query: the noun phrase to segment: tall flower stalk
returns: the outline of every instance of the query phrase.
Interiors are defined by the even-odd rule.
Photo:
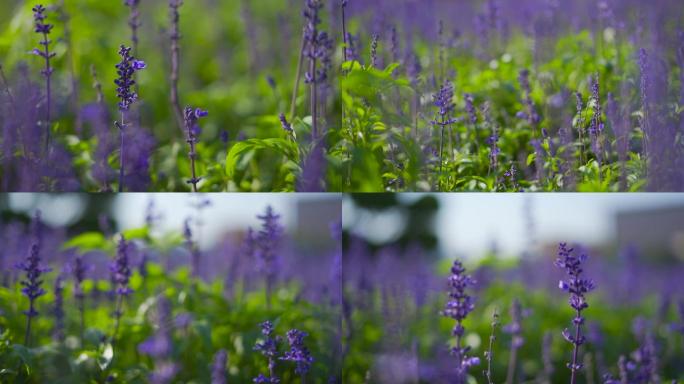
[[[281,216],[276,214],[272,207],[268,206],[265,213],[256,217],[263,223],[261,229],[257,235],[256,243],[258,246],[257,253],[260,272],[265,275],[266,289],[266,297],[267,305],[270,309],[271,301],[271,297],[276,275],[277,252],[283,233],[283,229],[279,221]]]
[[[188,144],[190,150],[188,154],[191,165],[191,178],[186,182],[192,185],[193,192],[198,192],[197,184],[201,181],[201,177],[198,177],[196,171],[196,159],[197,155],[196,150],[196,146],[200,132],[200,128],[198,124],[199,119],[208,115],[209,113],[199,108],[193,108],[189,106],[185,108],[184,115],[184,124],[186,136],[186,141]]]
[[[178,91],[178,86],[180,66],[180,41],[181,37],[179,23],[180,20],[179,9],[183,4],[183,0],[169,0],[169,6],[171,22],[170,44],[171,52],[171,68],[170,79],[171,85],[170,96],[170,100],[179,129],[183,130],[184,122],[183,113],[181,109]]]
[[[290,329],[286,335],[287,339],[290,346],[290,350],[285,352],[283,356],[279,359],[296,363],[295,373],[301,377],[301,383],[305,383],[305,376],[314,360],[308,349],[304,344],[304,339],[308,334],[305,332],[300,331],[296,329]]]
[[[511,341],[509,359],[506,382],[508,384],[514,383],[517,364],[517,353],[519,348],[524,344],[524,340],[522,336],[522,308],[519,300],[515,298],[510,309],[511,323],[507,324],[503,329],[505,332],[511,335]]]
[[[456,377],[454,383],[459,384],[463,384],[467,382],[467,371],[471,366],[479,364],[479,358],[475,357],[468,357],[468,353],[471,347],[462,345],[462,339],[465,333],[465,329],[462,322],[474,308],[474,302],[472,298],[466,290],[476,282],[470,276],[465,274],[466,271],[462,264],[459,260],[455,260],[451,269],[451,274],[448,279],[449,289],[449,298],[441,314],[457,321],[452,330],[452,335],[456,337],[456,345],[451,348],[451,352],[456,358]]]
[[[591,136],[592,146],[592,150],[595,155],[600,168],[602,161],[602,147],[601,143],[602,137],[602,133],[604,129],[604,124],[601,117],[602,112],[601,107],[599,90],[600,92],[598,74],[596,74],[592,83],[591,87],[593,103],[593,115],[590,123],[589,132]],[[599,176],[600,178],[600,171]]]
[[[582,278],[583,269],[583,265],[587,258],[586,254],[582,253],[577,257],[574,253],[574,248],[568,248],[567,243],[560,243],[558,251],[558,257],[555,262],[556,266],[564,270],[568,276],[568,280],[562,280],[558,283],[560,289],[570,294],[569,303],[571,307],[575,310],[575,316],[572,321],[575,328],[574,335],[569,332],[567,328],[563,330],[562,335],[569,343],[573,344],[572,362],[566,364],[571,371],[571,378],[570,383],[575,384],[577,377],[577,373],[582,367],[579,358],[579,353],[580,347],[585,341],[585,337],[582,333],[582,326],[585,320],[582,315],[582,311],[589,307],[584,296],[595,288],[595,283],[590,279]]]
[[[27,316],[27,322],[24,345],[30,346],[31,336],[31,331],[32,319],[39,314],[35,307],[35,303],[37,298],[47,293],[42,287],[43,280],[40,278],[43,274],[50,271],[50,269],[41,265],[40,250],[39,242],[35,242],[31,247],[28,255],[24,262],[20,263],[17,267],[26,273],[26,278],[20,282],[24,287],[21,291],[29,300],[29,309],[23,313]]]
[[[129,263],[128,244],[124,236],[121,234],[117,249],[117,255],[110,268],[112,273],[112,279],[115,286],[114,292],[117,297],[114,314],[115,324],[112,339],[112,346],[115,343],[117,338],[120,324],[120,320],[123,314],[123,302],[126,297],[133,292],[129,285],[131,271]]]
[[[493,384],[492,372],[493,350],[493,345],[496,339],[496,335],[495,333],[500,324],[498,311],[499,310],[495,309],[492,317],[491,328],[491,333],[489,337],[489,341],[488,348],[484,356],[487,363],[487,369],[482,373],[485,375],[488,384]]]
[[[272,321],[266,321],[260,324],[261,328],[261,332],[265,339],[257,342],[254,347],[254,350],[259,352],[268,359],[268,365],[269,375],[268,377],[260,373],[253,381],[254,383],[275,384],[280,382],[275,373],[276,364],[278,352],[278,345],[280,342],[280,337],[274,335],[274,327]]]
[[[46,8],[42,5],[37,5],[32,9],[34,16],[35,27],[34,31],[42,35],[42,39],[39,43],[42,47],[41,49],[35,48],[32,52],[44,59],[44,67],[41,71],[42,76],[45,78],[46,92],[45,132],[45,152],[48,153],[51,137],[50,127],[51,125],[51,76],[53,72],[50,61],[56,54],[50,51],[49,46],[50,42],[49,35],[53,27],[52,24],[45,23],[46,16],[45,15]]]
[[[74,264],[72,270],[74,281],[74,285],[73,292],[79,313],[81,341],[83,343],[85,331],[85,293],[83,289],[83,283],[85,279],[86,267],[84,262],[81,256],[77,256],[74,261]]]
[[[52,313],[54,317],[53,339],[61,344],[65,338],[65,331],[64,292],[64,275],[59,275],[55,280],[53,290],[54,300]]]
[[[438,186],[441,191],[441,183],[444,160],[443,156],[444,146],[444,137],[445,129],[457,120],[451,117],[455,106],[453,101],[454,91],[453,85],[450,81],[446,80],[436,95],[434,95],[434,105],[439,109],[436,118],[432,122],[433,125],[440,127],[440,142],[439,159],[440,163],[439,170],[439,177]]]
[[[318,66],[318,61],[324,54],[321,49],[321,32],[317,29],[321,21],[318,13],[323,6],[322,0],[307,0],[303,14],[306,20],[306,24],[304,30],[304,54],[309,61],[309,67],[305,75],[305,83],[309,84],[310,88],[310,107],[312,119],[312,139],[315,140],[318,134],[318,94],[317,86],[319,82],[323,81],[324,74],[319,72]]]
[[[23,312],[27,317],[27,322],[24,345],[30,346],[32,319],[39,314],[35,307],[36,299],[47,292],[42,288],[43,281],[41,277],[45,273],[50,271],[51,269],[42,265],[40,255],[42,239],[41,233],[42,229],[41,213],[37,211],[32,222],[33,242],[25,260],[15,266],[26,273],[26,278],[20,282],[23,287],[21,291],[29,300],[29,309]]]
[[[124,146],[125,130],[128,125],[126,118],[131,105],[137,101],[138,97],[137,93],[131,89],[136,83],[133,77],[136,72],[146,68],[146,64],[142,61],[137,59],[131,55],[131,48],[121,45],[118,53],[122,59],[116,66],[118,76],[114,81],[117,86],[117,96],[119,99],[118,107],[120,112],[121,120],[114,123],[120,131],[120,142],[119,185],[118,189],[121,193],[124,188],[124,177],[125,173],[124,162]]]

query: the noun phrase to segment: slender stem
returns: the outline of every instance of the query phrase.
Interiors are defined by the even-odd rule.
[[[311,61],[310,67],[311,75],[311,102],[312,124],[312,140],[316,140],[318,131],[317,119],[318,115],[317,106],[317,88],[316,63],[317,61],[315,57]],[[315,30],[314,33],[318,33]]]
[[[80,322],[81,340],[81,344],[83,347],[85,336],[84,338],[85,330],[85,318],[84,303],[84,299],[83,297],[79,297],[78,302],[78,308],[80,316]]]
[[[45,152],[48,153],[49,149],[51,131],[50,133],[51,107],[51,73],[52,71],[50,63],[50,56],[48,34],[44,31],[42,44],[44,45],[44,49],[45,69],[43,73],[45,77],[46,81],[46,119],[45,123],[46,125],[45,129],[46,133],[45,142]]]
[[[576,380],[576,372],[577,362],[579,351],[579,346],[578,341],[580,337],[581,333],[581,324],[576,324],[575,339],[573,345],[574,345],[573,352],[573,357],[571,371],[571,379],[570,383],[575,384]],[[576,310],[576,318],[580,318],[581,314],[579,310]]]
[[[184,121],[182,111],[180,105],[178,93],[178,86],[180,62],[180,49],[179,42],[180,38],[179,23],[179,16],[178,7],[181,5],[176,3],[171,3],[172,29],[170,37],[171,41],[171,72],[170,76],[171,86],[171,90],[170,99],[179,129],[183,130]]]
[[[25,335],[25,342],[24,344],[26,347],[30,347],[30,340],[31,328],[32,320],[34,309],[34,303],[33,299],[28,300],[30,301],[29,312],[28,310],[29,315],[27,315],[27,325]]]
[[[512,346],[510,354],[507,372],[506,384],[513,384],[514,380],[514,378],[517,362],[517,348]]]
[[[198,192],[197,185],[198,181],[196,173],[196,158],[197,156],[195,148],[195,139],[193,135],[189,132],[189,137],[187,141],[189,143],[190,149],[189,155],[191,166],[192,179],[190,181],[193,188],[193,192]]]
[[[342,26],[343,36],[343,57],[345,62],[349,61],[348,60],[347,53],[347,40],[346,19],[345,10],[346,6],[345,5],[341,5]]]
[[[300,80],[301,80],[301,70],[303,62],[304,51],[305,47],[305,29],[303,29],[302,34],[300,50],[298,61],[296,74],[294,87],[291,101],[290,114],[290,122],[293,122],[295,118],[296,100],[298,92]]]
[[[120,324],[120,320],[122,315],[123,295],[118,295],[115,312],[115,325],[114,332],[112,336],[111,345],[112,343],[112,349],[113,349],[117,338]]]
[[[118,191],[123,193],[124,183],[124,134],[125,122],[124,111],[121,111],[121,122],[119,126],[120,132],[120,149],[119,178],[119,182]]]
[[[13,108],[11,109],[14,110],[15,105],[15,101],[13,96],[10,90],[8,82],[4,72],[3,66],[0,63],[0,80],[2,80],[5,91],[8,96]]]

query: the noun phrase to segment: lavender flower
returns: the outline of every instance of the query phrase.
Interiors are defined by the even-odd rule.
[[[568,367],[571,371],[571,384],[574,384],[576,379],[576,372],[582,368],[582,364],[578,361],[579,348],[585,342],[585,338],[582,334],[581,326],[585,322],[582,313],[588,306],[584,295],[596,288],[595,284],[592,280],[581,277],[583,270],[582,265],[588,257],[583,253],[575,257],[573,248],[568,248],[566,243],[560,243],[558,251],[558,257],[554,264],[558,267],[565,270],[570,279],[559,281],[559,289],[570,293],[569,303],[576,313],[573,322],[575,329],[574,335],[570,334],[567,328],[563,330],[562,334],[564,338],[574,346],[573,353],[572,362],[567,364]]]
[[[257,240],[258,248],[257,253],[260,271],[265,275],[267,305],[270,307],[271,294],[275,278],[277,258],[277,250],[283,234],[283,229],[279,222],[280,215],[276,214],[271,206],[267,206],[265,214],[256,216],[262,223],[261,229],[257,235]]]
[[[128,124],[126,122],[126,113],[132,104],[136,102],[138,97],[136,92],[131,90],[131,87],[136,84],[133,76],[136,72],[146,68],[146,64],[142,61],[138,60],[130,54],[131,48],[121,45],[118,52],[122,60],[116,65],[118,77],[114,81],[117,86],[117,97],[120,99],[118,104],[121,115],[121,121],[115,123],[120,132],[120,151],[119,192],[123,192],[124,184],[124,131]]]
[[[24,345],[30,346],[31,326],[32,318],[38,316],[38,312],[35,308],[35,300],[47,292],[42,288],[43,281],[40,277],[51,269],[42,265],[40,256],[41,246],[41,218],[40,211],[37,211],[34,217],[33,223],[34,241],[26,258],[23,262],[19,263],[16,267],[26,273],[26,278],[20,282],[23,287],[21,291],[29,300],[29,309],[23,313],[27,316],[27,324]]]
[[[523,106],[525,107],[525,111],[518,112],[517,116],[520,118],[526,119],[531,127],[535,130],[540,120],[540,118],[536,111],[536,107],[531,97],[531,89],[529,81],[529,72],[527,69],[523,69],[519,72],[518,81],[523,92]]]
[[[64,328],[65,324],[64,315],[65,315],[64,308],[64,279],[62,275],[59,275],[55,281],[53,290],[54,298],[53,308],[52,313],[54,317],[53,337],[58,342],[63,342],[65,337]]]
[[[305,82],[310,85],[311,98],[312,136],[315,139],[318,133],[317,94],[317,84],[324,80],[318,75],[324,75],[318,71],[317,61],[323,57],[326,53],[321,40],[327,40],[327,34],[323,33],[318,30],[318,26],[321,22],[319,12],[323,5],[322,0],[306,0],[305,8],[303,13],[306,23],[304,30],[304,55],[309,59],[309,67],[305,75]]]
[[[377,52],[379,36],[378,34],[373,34],[372,38],[371,47],[370,58],[371,56],[371,67],[374,68],[378,68],[378,61]]]
[[[593,116],[590,124],[589,131],[592,141],[592,150],[596,156],[599,163],[599,165],[602,161],[601,136],[604,126],[601,117],[601,108],[599,92],[599,78],[597,73],[591,86],[593,103]]]
[[[212,367],[211,384],[227,384],[227,380],[226,378],[227,374],[226,370],[227,358],[227,352],[225,349],[221,349],[215,353],[213,360]]]
[[[197,155],[196,150],[196,146],[200,132],[200,128],[198,124],[199,119],[208,115],[208,112],[198,108],[195,109],[189,106],[185,108],[184,115],[184,123],[186,135],[186,141],[189,145],[190,151],[188,155],[190,159],[192,176],[187,182],[188,184],[192,184],[193,192],[198,192],[197,185],[201,180],[201,177],[197,177],[195,164]]]
[[[154,361],[154,370],[150,376],[150,381],[155,384],[164,384],[172,382],[179,368],[171,359],[173,347],[173,342],[171,334],[171,325],[172,318],[170,301],[163,296],[158,300],[155,323],[157,330],[152,336],[138,345],[138,351],[142,354],[152,357]]]
[[[466,383],[467,371],[471,366],[479,364],[479,358],[475,357],[468,357],[469,346],[462,347],[462,338],[465,332],[462,322],[474,308],[474,303],[472,298],[466,291],[469,286],[473,286],[475,282],[470,276],[465,274],[465,269],[459,260],[455,260],[451,269],[451,274],[448,279],[449,285],[449,298],[441,315],[457,320],[451,334],[456,337],[456,344],[451,350],[452,354],[456,357],[456,383],[461,384]]]
[[[511,342],[509,360],[506,383],[510,384],[514,382],[515,374],[517,363],[517,351],[524,343],[524,339],[522,335],[522,321],[523,313],[519,299],[514,299],[514,300],[510,309],[511,322],[503,327],[503,331],[511,335]]]
[[[83,341],[85,329],[85,308],[84,304],[85,298],[85,294],[83,289],[83,285],[87,268],[81,256],[77,255],[74,261],[74,264],[72,268],[74,283],[73,293],[76,301],[80,317],[80,322],[81,338]]]
[[[279,359],[287,361],[291,361],[296,363],[295,373],[301,376],[305,376],[314,360],[310,354],[308,349],[304,344],[303,338],[307,336],[307,333],[296,329],[292,329],[287,332],[288,342],[290,346],[290,350],[284,353],[284,355]]]
[[[128,245],[123,235],[121,235],[117,249],[117,255],[114,261],[110,267],[112,274],[112,282],[114,285],[114,293],[116,294],[117,298],[116,306],[114,314],[115,320],[115,326],[112,338],[112,343],[114,343],[118,334],[120,319],[123,314],[123,299],[133,292],[129,286],[129,282],[131,274],[131,270],[129,264]]]
[[[279,119],[281,123],[282,128],[288,133],[293,140],[296,140],[296,135],[292,126],[287,120],[287,119],[283,113],[279,113]]]
[[[279,337],[273,335],[274,331],[273,325],[271,321],[266,321],[260,324],[261,328],[261,332],[265,339],[256,343],[254,347],[254,350],[259,352],[268,359],[269,378],[261,374],[252,381],[255,383],[265,383],[276,384],[280,382],[278,378],[275,375],[275,369],[278,352],[278,345],[280,341]]]
[[[186,246],[191,256],[191,260],[192,274],[195,276],[199,276],[199,268],[200,260],[199,262],[200,255],[199,250],[196,244],[193,240],[193,235],[192,230],[190,226],[191,218],[186,218],[184,222],[183,233],[184,238]]]
[[[53,72],[50,61],[56,54],[49,51],[49,47],[50,41],[48,36],[53,28],[52,24],[45,23],[46,16],[45,15],[46,8],[42,5],[37,5],[31,10],[34,12],[35,32],[41,34],[42,34],[42,39],[39,43],[42,47],[42,49],[35,49],[31,52],[43,58],[45,62],[45,66],[41,73],[45,79],[46,83],[46,106],[45,129],[45,151],[48,152],[50,143],[51,107],[51,76]]]
[[[454,90],[453,85],[450,81],[446,80],[437,94],[433,96],[434,100],[434,105],[438,108],[437,117],[436,119],[432,121],[432,124],[440,127],[441,131],[440,138],[440,149],[439,153],[440,165],[440,169],[439,173],[440,177],[440,189],[441,187],[441,178],[444,160],[443,161],[444,139],[444,132],[446,127],[457,121],[451,117],[455,106],[453,102]]]

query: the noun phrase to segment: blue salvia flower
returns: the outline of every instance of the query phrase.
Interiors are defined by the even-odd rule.
[[[448,279],[449,287],[449,298],[441,315],[457,320],[451,334],[456,337],[456,344],[451,350],[452,354],[456,357],[456,383],[461,384],[465,383],[467,378],[467,371],[471,366],[479,364],[479,357],[469,357],[467,354],[470,349],[469,346],[462,347],[462,338],[466,332],[462,322],[474,308],[474,301],[467,291],[468,287],[473,286],[475,282],[471,276],[465,274],[465,269],[459,260],[455,260],[451,268],[451,274]]]
[[[263,383],[276,384],[281,381],[275,376],[275,369],[278,352],[278,344],[280,343],[280,339],[278,336],[274,336],[274,327],[272,321],[266,321],[260,324],[261,328],[261,332],[264,337],[264,340],[259,341],[254,345],[254,350],[259,352],[268,359],[269,378],[260,373],[253,381],[255,383]]]
[[[129,286],[129,282],[131,275],[131,270],[129,262],[129,254],[128,244],[123,235],[121,235],[117,250],[117,255],[110,268],[113,274],[113,281],[116,285],[115,289],[115,293],[120,296],[127,296],[134,291]]]
[[[438,115],[439,119],[433,120],[432,124],[441,126],[443,127],[456,122],[458,120],[451,118],[451,117],[455,107],[453,100],[454,94],[454,85],[448,80],[446,80],[438,92],[438,93],[433,96],[434,100],[434,104],[438,109]]]
[[[587,279],[582,277],[583,270],[582,266],[587,259],[586,253],[580,253],[579,257],[574,254],[574,249],[568,247],[566,243],[560,243],[558,250],[558,257],[555,262],[556,266],[564,270],[569,277],[567,280],[561,280],[559,283],[559,289],[570,293],[569,304],[575,311],[575,316],[572,322],[575,327],[574,335],[569,332],[567,328],[563,330],[562,334],[565,339],[574,346],[572,363],[566,364],[571,371],[571,384],[575,383],[577,373],[583,366],[578,360],[579,348],[585,342],[585,338],[582,334],[582,325],[585,319],[582,316],[582,311],[589,307],[584,296],[595,288],[595,284],[592,279]]]
[[[227,352],[225,349],[221,349],[216,352],[214,356],[212,365],[211,384],[227,384],[227,380],[226,378],[227,374],[226,370],[227,358]]]
[[[85,263],[81,255],[77,255],[72,266],[72,270],[74,281],[73,295],[76,301],[80,316],[80,323],[81,337],[83,340],[85,329],[85,308],[84,304],[85,298],[85,293],[83,289],[83,284],[87,270]]]
[[[135,83],[133,76],[136,72],[146,68],[145,62],[138,60],[131,55],[131,48],[121,45],[118,53],[122,60],[115,66],[117,70],[117,77],[114,82],[117,86],[117,96],[119,99],[119,111],[128,111],[131,105],[137,100],[138,96],[136,92],[130,89]]]
[[[296,135],[294,130],[291,124],[283,113],[279,113],[279,119],[282,127],[284,131],[285,131],[289,134],[292,139],[296,140]]]
[[[40,211],[37,211],[33,221],[34,241],[26,258],[23,262],[19,263],[16,267],[26,273],[25,279],[21,281],[22,288],[21,291],[29,300],[29,309],[23,312],[27,317],[27,323],[24,346],[30,346],[31,324],[33,318],[39,315],[35,307],[35,303],[38,298],[47,292],[42,287],[43,282],[42,277],[43,274],[50,271],[51,269],[42,265],[40,256],[41,246],[41,218]]]
[[[296,363],[295,373],[298,375],[303,376],[309,371],[310,367],[314,360],[308,349],[304,344],[304,339],[307,335],[307,333],[296,329],[292,329],[287,332],[287,339],[290,346],[290,350],[284,353],[284,355],[279,359],[287,361],[291,361]]]
[[[531,126],[535,128],[540,121],[540,117],[536,111],[536,107],[531,97],[531,89],[529,81],[529,70],[523,69],[519,72],[518,81],[523,91],[523,105],[526,110],[517,113],[517,117],[522,119],[526,119]]]
[[[317,70],[316,61],[321,58],[323,53],[320,48],[321,33],[318,29],[318,25],[322,22],[319,16],[319,12],[323,5],[322,1],[318,0],[306,0],[305,7],[303,14],[306,21],[304,36],[306,45],[305,50],[305,55],[310,61],[311,65],[305,76],[305,82],[316,84],[320,79],[317,77],[316,68]]]
[[[478,120],[474,103],[473,95],[465,92],[464,96],[465,104],[465,108],[469,118],[469,122],[472,124],[476,124]]]

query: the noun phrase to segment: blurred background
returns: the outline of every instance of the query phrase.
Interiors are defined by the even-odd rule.
[[[606,250],[634,246],[649,254],[651,258],[684,260],[684,194],[659,194],[454,194],[409,194],[347,195],[343,201],[345,231],[377,248],[394,244],[405,246],[418,244],[436,256],[452,258],[481,259],[493,252],[503,258],[515,258],[539,255],[562,241],[581,243],[588,247]]]
[[[345,374],[350,383],[370,377],[370,383],[453,383],[455,359],[448,351],[455,341],[450,332],[456,321],[440,315],[448,299],[448,274],[454,259],[460,259],[477,283],[466,292],[474,298],[475,308],[465,321],[465,344],[471,347],[470,355],[479,357],[482,363],[469,371],[475,382],[484,382],[485,357],[494,311],[498,312],[501,326],[497,331],[492,366],[493,382],[505,382],[507,377],[518,383],[567,383],[569,375],[565,365],[571,357],[572,346],[561,337],[561,331],[572,326],[573,313],[565,293],[557,287],[565,272],[554,265],[560,242],[566,242],[578,252],[588,255],[583,275],[594,280],[598,288],[588,295],[589,308],[585,311],[587,343],[582,346],[581,360],[585,365],[578,383],[599,383],[607,372],[617,376],[620,355],[631,363],[630,375],[637,375],[649,359],[657,359],[652,367],[662,379],[684,377],[684,264],[684,196],[676,194],[463,194],[345,194],[343,205],[344,318],[347,330],[343,341],[346,345]],[[513,358],[511,345],[520,336],[523,343]],[[510,329],[521,329],[518,336]]]

